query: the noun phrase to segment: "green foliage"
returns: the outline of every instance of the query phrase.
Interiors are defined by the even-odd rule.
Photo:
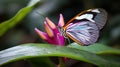
[[[41,44],[31,43],[29,44],[24,44],[17,46],[1,51],[0,52],[0,65],[1,65],[11,62],[23,59],[25,59],[39,57],[46,57],[50,56],[48,57],[55,56],[62,57],[66,57],[82,61],[94,64],[95,65],[102,67],[120,67],[120,66],[119,62],[114,60],[113,62],[111,58],[110,60],[111,60],[110,62],[108,57],[106,60],[104,56],[104,58],[94,53],[92,53],[92,50],[94,48],[88,48],[91,49],[91,51],[87,51],[84,49],[85,50],[81,49],[77,49],[71,46],[72,47],[67,47],[63,46],[65,47],[56,46],[52,46],[49,44]],[[109,47],[111,49],[110,47],[104,46],[106,47],[102,46],[104,48],[108,48],[109,51]],[[113,53],[113,52],[111,53],[112,55]],[[80,46],[83,47],[85,46]],[[110,52],[108,53],[110,54]]]
[[[0,26],[0,36],[1,36],[8,30],[13,27],[17,24],[24,18],[25,18],[25,17],[33,8],[39,1],[40,0],[31,0],[29,4],[25,7],[19,10],[17,14],[12,18],[8,20],[1,23]]]
[[[81,46],[75,43],[71,43],[73,44],[68,45],[68,47],[77,48],[75,49],[85,50],[89,52],[91,52],[97,54],[120,54],[120,50],[118,49],[117,49],[110,47],[107,46],[102,44],[96,43],[92,45],[88,46]]]

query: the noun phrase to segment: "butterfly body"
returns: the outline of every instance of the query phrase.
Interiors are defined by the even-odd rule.
[[[92,44],[97,41],[97,40],[99,36],[99,31],[102,29],[106,22],[107,18],[107,13],[104,9],[98,8],[94,9],[91,9],[84,11],[80,13],[74,17],[68,22],[63,26],[63,30],[65,31],[66,36],[70,38],[74,41],[81,45],[88,45]]]

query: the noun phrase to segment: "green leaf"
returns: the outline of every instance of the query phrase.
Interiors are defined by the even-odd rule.
[[[12,18],[8,20],[1,23],[0,26],[0,36],[1,36],[8,30],[13,27],[17,24],[27,15],[28,15],[28,14],[34,7],[39,1],[40,0],[31,0],[29,4],[25,7],[19,10],[17,14]]]
[[[98,54],[120,54],[120,50],[118,49],[113,48],[102,44],[98,44],[96,43],[92,45],[87,46],[83,46],[76,44],[78,43],[73,43],[67,46],[73,48],[74,48],[87,51],[90,52]]]
[[[42,57],[46,57],[50,56],[48,57],[55,56],[62,57],[66,57],[82,61],[94,64],[101,67],[114,67],[112,66],[116,67],[120,67],[120,64],[118,63],[112,62],[101,57],[100,56],[90,52],[86,51],[73,48],[69,47],[54,46],[45,44],[38,44],[33,43],[29,44],[25,44],[14,47],[1,51],[0,52],[0,65],[6,64],[7,63],[15,61],[29,58]]]

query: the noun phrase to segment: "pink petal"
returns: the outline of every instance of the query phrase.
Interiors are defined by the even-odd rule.
[[[35,29],[36,33],[40,36],[40,38],[51,44],[57,44],[56,39],[54,37],[52,38],[49,37],[47,33],[43,32],[36,28]]]
[[[54,37],[54,31],[50,28],[46,22],[44,22],[44,26],[47,33],[49,37]]]
[[[46,22],[49,26],[54,32],[54,34],[60,33],[56,26],[50,19],[46,17]]]
[[[63,27],[64,25],[64,19],[62,14],[60,14],[60,16],[58,24],[59,27]]]
[[[44,39],[42,40],[47,40],[48,38],[47,39],[47,34],[46,33],[39,30],[40,29],[35,28],[36,33],[40,36],[40,38]]]
[[[47,24],[51,27],[49,28],[55,29],[56,27],[56,26],[50,19],[46,17],[46,20]]]

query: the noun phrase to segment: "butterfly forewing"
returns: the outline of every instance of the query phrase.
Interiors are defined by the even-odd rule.
[[[66,35],[79,44],[83,45],[87,45],[92,44],[97,41],[97,40],[99,36],[99,30],[104,26],[106,22],[107,14],[105,10],[103,9],[90,9],[86,11],[84,11],[80,13],[72,19],[63,27],[66,33]]]
[[[101,9],[97,9],[91,10],[93,9],[87,11],[93,11],[90,13],[94,13],[93,16],[93,18],[92,18],[95,22],[98,28],[101,29],[102,29],[106,22],[107,18],[107,12],[103,9],[99,8]],[[95,13],[95,11],[96,11],[96,12]]]

